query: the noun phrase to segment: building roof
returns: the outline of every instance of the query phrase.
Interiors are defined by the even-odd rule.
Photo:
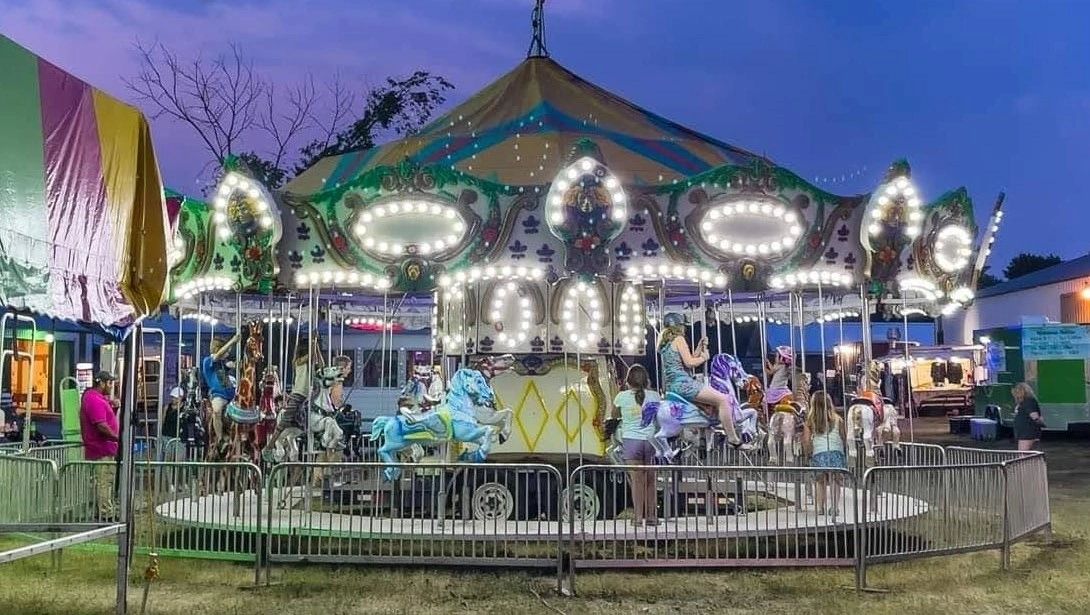
[[[1007,294],[1042,286],[1090,276],[1090,253],[1081,257],[1066,261],[1056,265],[980,290],[977,294],[977,298],[982,298]]]
[[[289,183],[285,190],[298,194],[308,194],[345,182],[375,166],[398,164],[406,157],[421,165],[447,164],[475,176],[505,184],[531,185],[548,183],[573,146],[582,139],[591,139],[600,147],[606,164],[620,172],[622,181],[634,184],[658,184],[694,175],[725,164],[748,164],[762,157],[667,120],[577,76],[548,57],[531,57],[414,135],[364,151],[356,151],[324,158]]]

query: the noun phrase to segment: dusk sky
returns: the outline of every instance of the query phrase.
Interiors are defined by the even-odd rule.
[[[928,199],[961,185],[968,187],[982,224],[999,191],[1007,192],[1007,213],[992,266],[1000,270],[1019,251],[1055,252],[1068,259],[1090,251],[1087,178],[1090,155],[1090,2],[1054,0],[777,1],[548,0],[547,42],[552,57],[579,75],[657,113],[731,143],[769,157],[832,192],[847,194],[870,191],[891,161],[904,156],[911,162],[916,183]],[[159,40],[183,56],[214,55],[236,42],[274,82],[287,85],[310,73],[320,80],[337,70],[353,82],[369,83],[422,68],[441,74],[457,86],[450,103],[459,102],[517,64],[526,55],[531,0],[368,0],[355,2],[272,0],[261,1],[0,0],[0,31],[40,55],[120,98],[131,99],[121,80],[138,72],[133,42]],[[168,186],[197,195],[209,176],[199,174],[209,158],[186,128],[162,120],[153,125],[157,153]]]

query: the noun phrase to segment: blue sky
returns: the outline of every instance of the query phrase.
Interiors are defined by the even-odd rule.
[[[835,193],[869,191],[891,160],[908,157],[921,191],[930,198],[961,185],[968,187],[982,218],[1001,189],[1007,191],[1007,216],[996,248],[995,269],[1024,249],[1075,257],[1090,250],[1084,229],[1090,224],[1086,185],[1090,155],[1090,2],[1070,0],[878,1],[548,0],[547,39],[551,56],[578,74],[660,114],[734,144],[768,156]],[[270,0],[263,2],[205,0],[65,2],[61,0],[0,0],[0,32],[120,98],[128,98],[120,77],[135,73],[134,40],[160,40],[184,55],[217,53],[234,41],[272,78],[286,84],[311,73],[320,78],[336,70],[364,85],[422,67],[440,73],[457,85],[451,102],[460,101],[522,60],[528,43],[529,0],[371,0],[356,2]],[[198,191],[206,158],[193,137],[177,126],[155,123],[156,148],[168,183],[184,191]]]

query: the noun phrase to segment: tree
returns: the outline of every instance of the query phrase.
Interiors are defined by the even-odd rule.
[[[1062,259],[1058,256],[1051,254],[1045,256],[1029,253],[1021,253],[1013,258],[1004,270],[1004,275],[1008,281],[1039,270],[1047,268],[1061,263]]]
[[[358,119],[345,129],[335,132],[331,126],[323,138],[316,139],[302,148],[301,157],[294,172],[299,173],[323,157],[374,147],[383,130],[398,136],[413,134],[425,125],[432,115],[446,100],[446,92],[455,87],[443,78],[425,71],[416,71],[409,77],[402,79],[387,78],[384,85],[370,91],[367,96],[364,110]]]
[[[985,265],[980,274],[977,283],[977,288],[981,289],[996,285],[1002,282],[999,278],[989,273],[990,265]]]
[[[363,109],[356,111],[357,93],[336,74],[320,88],[310,76],[292,87],[281,87],[262,77],[238,47],[232,45],[230,52],[208,60],[200,55],[185,62],[161,43],[148,46],[137,42],[141,68],[136,77],[124,81],[154,120],[163,116],[187,125],[197,134],[211,158],[210,163],[222,166],[230,156],[237,156],[268,188],[278,188],[322,157],[375,146],[380,139],[408,135],[422,128],[446,99],[446,93],[454,86],[442,77],[418,70],[406,78],[387,78],[381,86],[365,91]]]

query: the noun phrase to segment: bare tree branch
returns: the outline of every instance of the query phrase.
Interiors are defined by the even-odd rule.
[[[160,43],[148,45],[136,42],[141,68],[135,79],[124,79],[127,86],[148,109],[152,119],[165,116],[188,125],[195,131],[210,154],[220,164],[233,154],[240,139],[255,126],[257,106],[267,87],[255,70],[252,62],[245,58],[240,49],[232,45],[230,55],[221,55],[210,61],[199,55],[190,63],[183,64],[176,55]]]

